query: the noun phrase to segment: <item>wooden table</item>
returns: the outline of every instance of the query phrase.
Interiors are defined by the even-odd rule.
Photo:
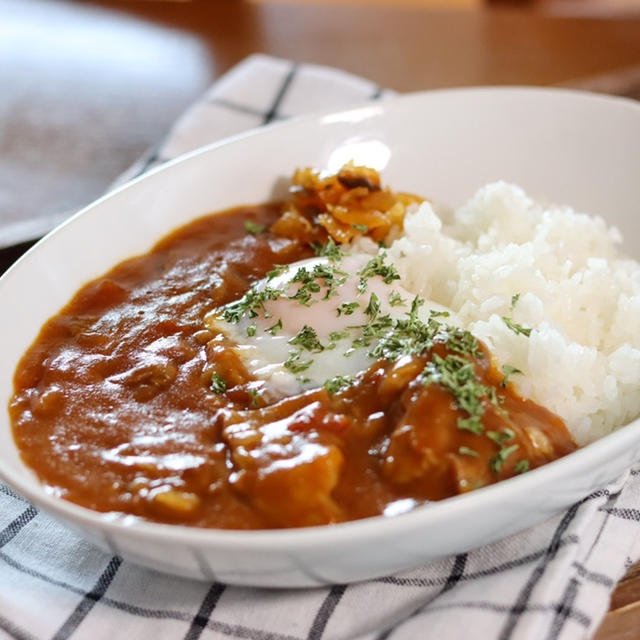
[[[338,66],[400,91],[477,84],[579,84],[598,74],[601,89],[640,94],[640,16],[623,19],[554,17],[502,9],[463,9],[441,10],[377,5],[332,6],[249,3],[231,0],[74,2],[62,0],[0,0],[0,223],[10,222],[13,243],[35,233],[24,226],[25,219],[75,210],[98,196],[115,177],[162,137],[175,117],[219,75],[250,53],[258,51],[294,59]],[[611,609],[596,637],[600,640],[630,640],[640,635],[640,569],[634,568],[614,592]],[[0,268],[5,268],[30,244],[26,242],[0,250]],[[627,69],[621,76],[606,75]]]

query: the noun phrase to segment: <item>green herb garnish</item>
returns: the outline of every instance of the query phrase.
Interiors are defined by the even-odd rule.
[[[319,340],[315,330],[308,325],[304,325],[302,329],[297,333],[295,337],[289,340],[289,344],[299,346],[308,351],[313,352],[320,352],[324,350],[324,347]]]
[[[361,329],[361,335],[352,342],[354,348],[360,348],[369,347],[375,341],[380,341],[386,335],[393,324],[392,318],[388,314],[379,316],[364,325],[352,327]],[[375,358],[372,350],[369,355]],[[374,350],[378,347],[376,346]]]
[[[513,440],[515,437],[515,433],[511,429],[507,428],[499,432],[490,430],[486,432],[487,437],[500,446],[502,446],[506,442]]]
[[[297,300],[301,305],[310,306],[314,302],[312,299],[313,295],[321,291],[321,284],[317,281],[321,280],[323,285],[326,289],[323,299],[328,299],[337,293],[336,289],[346,281],[347,276],[346,272],[338,269],[334,266],[330,265],[318,264],[310,271],[304,267],[300,267],[290,282],[301,284],[300,288],[292,295],[288,296],[289,299]]]
[[[267,279],[271,280],[281,275],[289,270],[289,265],[275,265],[273,269],[266,274]]]
[[[368,225],[362,224],[352,224],[352,228],[362,233],[368,233],[369,229]]]
[[[313,277],[317,279],[322,279],[326,290],[323,300],[327,300],[337,294],[337,288],[345,283],[348,275],[345,271],[339,269],[333,265],[324,265],[320,264],[315,266],[312,273]]]
[[[508,457],[517,450],[519,449],[519,444],[515,444],[507,447],[502,447],[495,455],[491,457],[489,463],[491,470],[495,473],[499,473],[501,470]]]
[[[258,401],[260,398],[260,393],[258,390],[254,389],[248,389],[247,391],[249,395],[250,395],[252,399],[251,402],[251,406],[253,407],[257,407],[258,405]]]
[[[389,295],[389,303],[391,307],[402,306],[406,305],[406,301],[402,298],[398,292],[394,290]]]
[[[370,299],[368,305],[365,310],[365,314],[370,317],[371,321],[374,321],[380,311],[380,304],[378,296],[374,293],[371,293]]]
[[[324,245],[317,243],[312,243],[311,246],[318,257],[327,257],[330,262],[339,262],[345,254],[341,247],[335,243],[336,242],[331,237]]]
[[[210,387],[213,392],[217,394],[223,394],[227,389],[227,384],[220,374],[216,373],[212,373]]]
[[[515,307],[520,298],[520,293],[516,293],[511,297],[510,310],[513,310]]]
[[[416,295],[412,301],[410,310],[409,314],[410,320],[414,322],[418,320],[418,312],[419,308],[425,304],[425,300]]]
[[[464,355],[468,355],[480,359],[484,358],[484,354],[481,350],[477,339],[468,331],[454,327],[450,327],[447,332],[446,344],[449,349],[457,353]]]
[[[323,386],[329,393],[334,394],[347,388],[355,382],[355,378],[350,376],[334,376],[336,377],[326,380]]]
[[[271,334],[271,335],[276,336],[282,328],[283,327],[282,320],[278,318],[278,321],[270,327],[265,330]]]
[[[257,235],[262,233],[266,230],[266,226],[262,224],[257,223],[251,220],[244,220],[244,227],[247,232],[253,235]]]
[[[457,428],[468,431],[476,435],[480,435],[484,429],[481,418],[480,416],[471,416],[467,418],[458,418],[457,424]]]
[[[395,280],[399,280],[400,276],[395,266],[385,263],[386,254],[382,253],[371,259],[358,274],[364,278],[369,278],[375,276],[380,276],[386,284],[389,284]]]
[[[511,318],[507,317],[502,317],[503,321],[509,329],[511,329],[514,333],[523,335],[529,337],[531,333],[532,329],[523,326],[514,322]]]
[[[478,452],[471,448],[464,446],[460,446],[458,450],[458,453],[462,455],[470,456],[475,457],[479,457],[479,456]]]
[[[507,364],[502,366],[502,372],[504,376],[503,380],[501,381],[500,386],[504,388],[507,386],[508,380],[511,375],[518,374],[523,374],[523,372],[517,368]]]
[[[292,283],[300,283],[301,285],[295,294],[289,295],[287,298],[298,301],[301,305],[308,306],[312,305],[312,298],[313,294],[320,292],[320,285],[314,278],[312,273],[308,271],[305,267],[300,267],[294,276],[291,280]]]
[[[517,462],[515,466],[515,472],[518,474],[524,473],[530,470],[530,465],[529,460],[525,459],[522,459]]]
[[[285,368],[295,374],[300,373],[304,371],[310,367],[314,360],[301,361],[301,354],[298,352],[292,352],[289,357],[284,363]]]
[[[337,316],[346,315],[352,315],[355,311],[360,305],[359,303],[354,301],[354,302],[343,303],[337,307]]]
[[[484,401],[492,401],[491,388],[478,382],[477,377],[473,363],[465,358],[454,354],[448,355],[444,358],[434,353],[430,362],[428,362],[423,373],[424,384],[438,384],[451,393],[454,398],[457,407],[467,413],[468,417],[458,419],[457,427],[477,434],[481,433],[483,428],[481,419],[485,412]]]
[[[231,323],[238,323],[243,316],[247,314],[252,318],[259,316],[259,311],[263,312],[264,317],[268,317],[271,315],[265,310],[264,303],[269,300],[277,300],[283,292],[278,289],[267,287],[261,288],[253,287],[238,300],[230,303],[224,306],[223,317],[224,320]]]
[[[436,322],[426,324],[418,318],[418,310],[425,301],[417,296],[412,301],[410,312],[404,317],[393,320],[387,315],[377,318],[373,326],[367,329],[368,333],[379,340],[377,344],[368,355],[376,359],[383,358],[389,360],[395,360],[404,355],[416,355],[432,347],[434,339],[441,326]]]
[[[256,335],[257,327],[255,324],[252,324],[247,327],[246,332],[246,333],[248,337],[252,337]]]

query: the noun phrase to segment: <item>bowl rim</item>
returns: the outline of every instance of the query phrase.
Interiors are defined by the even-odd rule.
[[[43,510],[90,529],[100,529],[105,535],[116,534],[203,547],[232,546],[238,550],[287,551],[354,541],[366,535],[367,539],[385,539],[390,533],[414,530],[471,511],[481,511],[496,503],[506,502],[536,488],[542,478],[552,482],[599,465],[623,453],[640,438],[640,416],[629,423],[566,456],[521,475],[457,496],[421,505],[408,512],[389,517],[382,515],[330,525],[296,528],[251,530],[220,529],[160,523],[117,512],[99,512],[73,503],[48,493],[43,484],[32,488],[19,471],[7,470],[0,464],[0,479]],[[367,102],[344,108],[318,111],[242,132],[200,147],[165,163],[108,192],[80,210],[47,234],[19,258],[0,278],[0,282],[6,280],[47,241],[90,211],[140,183],[172,169],[176,165],[247,139],[270,135],[275,131],[322,123],[327,119],[337,120],[355,117],[363,112],[383,117],[386,110],[440,97],[483,93],[496,96],[565,98],[611,105],[633,111],[640,116],[640,103],[626,97],[597,94],[582,90],[566,88],[517,86],[477,86],[413,92],[374,102]]]

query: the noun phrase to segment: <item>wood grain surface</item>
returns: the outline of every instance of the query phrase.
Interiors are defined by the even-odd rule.
[[[332,6],[225,0],[195,0],[188,2],[125,0],[86,2],[59,0],[0,0],[0,87],[0,224],[5,229],[4,246],[37,235],[38,220],[76,210],[101,194],[116,177],[163,136],[178,114],[221,74],[250,53],[259,52],[340,67],[400,91],[480,84],[564,84],[640,96],[640,17],[614,18],[558,17],[509,9],[442,9],[358,3]],[[619,585],[612,597],[611,608],[595,638],[599,640],[630,640],[640,637],[640,568],[633,567]],[[0,250],[0,268],[5,269],[30,244],[26,242]]]

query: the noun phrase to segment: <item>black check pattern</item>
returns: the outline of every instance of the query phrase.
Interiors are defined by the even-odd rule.
[[[96,630],[108,628],[110,638],[146,637],[195,639],[202,638],[248,638],[258,640],[382,639],[449,638],[466,637],[469,628],[480,629],[482,638],[586,638],[592,633],[607,607],[609,594],[630,560],[638,558],[637,521],[633,516],[640,494],[640,487],[632,480],[598,491],[554,519],[493,545],[406,573],[360,584],[302,591],[275,592],[193,582],[154,573],[94,550],[9,491],[0,492],[4,516],[0,533],[0,632],[11,638],[94,638]],[[69,610],[56,622],[45,616],[19,617],[15,611],[36,611],[44,605],[38,598],[43,592],[53,602],[67,601]],[[54,553],[68,562],[66,568],[51,560],[49,544],[33,543],[41,532],[56,533]],[[140,592],[136,585],[155,592],[151,597]],[[93,581],[85,574],[88,565],[95,572]],[[432,629],[434,634],[422,635],[425,629]]]
[[[0,637],[29,640],[138,639],[361,640],[397,640],[474,638],[564,640],[590,637],[607,609],[611,591],[630,563],[640,558],[640,469],[633,469],[617,483],[593,494],[554,519],[492,545],[408,572],[349,586],[343,585],[298,591],[270,591],[226,586],[216,582],[202,583],[160,575],[99,551],[34,508],[8,488],[0,484]],[[179,122],[167,138],[122,179],[129,179],[197,146],[243,130],[310,111],[383,98],[392,94],[367,81],[335,70],[254,55],[225,76]]]

